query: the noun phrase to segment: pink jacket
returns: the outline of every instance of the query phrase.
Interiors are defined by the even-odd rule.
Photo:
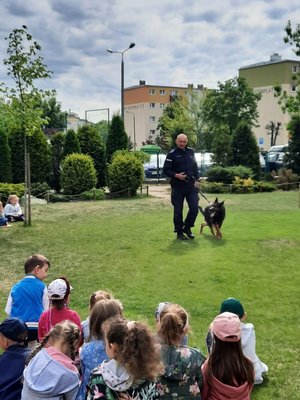
[[[253,385],[246,382],[238,387],[231,386],[224,384],[214,377],[209,387],[208,383],[208,379],[206,371],[207,371],[207,359],[202,366],[203,382],[203,387],[201,391],[202,400],[250,400],[250,394],[252,390]]]

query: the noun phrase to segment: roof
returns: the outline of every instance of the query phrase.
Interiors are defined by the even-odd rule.
[[[239,68],[239,70],[245,69],[252,68],[262,67],[263,66],[276,64],[289,62],[290,63],[295,63],[299,64],[300,62],[300,60],[296,60],[284,59],[285,60],[280,60],[270,61],[260,62],[244,66]]]
[[[177,86],[161,85],[157,85],[141,84],[143,85],[138,84],[140,85],[129,86],[131,87],[127,87],[123,90],[127,90],[141,88],[147,87],[150,88],[161,88],[176,89],[189,90],[187,89],[198,90],[203,90],[206,88],[202,87],[201,89],[197,87],[181,86]]]

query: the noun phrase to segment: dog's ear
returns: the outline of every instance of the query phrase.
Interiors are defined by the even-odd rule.
[[[218,203],[218,197],[216,198],[214,203]]]
[[[224,205],[224,201],[223,201],[218,204],[222,206]]]

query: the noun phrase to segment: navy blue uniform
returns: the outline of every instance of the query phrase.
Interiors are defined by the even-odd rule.
[[[163,171],[171,180],[171,186],[172,190],[171,197],[171,201],[174,208],[174,225],[176,234],[182,234],[184,227],[189,228],[193,227],[198,213],[198,191],[194,186],[195,181],[199,179],[199,173],[193,150],[187,146],[184,150],[177,147],[168,154],[165,161]],[[183,223],[183,210],[184,198],[187,201],[189,208],[185,221]],[[180,180],[174,176],[179,173],[184,173],[188,178],[184,181]]]

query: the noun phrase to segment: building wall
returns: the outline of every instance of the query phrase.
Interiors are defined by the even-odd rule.
[[[124,119],[125,129],[133,144],[134,141],[134,115],[135,117],[135,136],[136,148],[138,149],[149,139],[154,140],[159,133],[157,127],[160,116],[161,116],[166,105],[170,103],[175,96],[184,97],[188,94],[188,91],[192,86],[184,87],[159,86],[142,84],[140,85],[124,89]],[[205,89],[199,85],[198,88],[193,89],[201,92]]]
[[[276,142],[278,145],[288,143],[288,134],[287,127],[290,117],[288,113],[283,113],[275,95],[274,86],[281,85],[283,91],[285,90],[288,95],[295,95],[295,84],[292,78],[299,68],[299,61],[287,60],[284,60],[273,63],[265,63],[265,65],[255,65],[242,68],[239,71],[239,76],[245,78],[250,87],[257,93],[261,93],[262,97],[258,104],[258,110],[259,114],[258,123],[258,127],[252,128],[257,139],[258,146],[262,150],[268,150],[270,146],[271,137],[268,133],[265,127],[272,121],[276,123],[280,121],[281,125]]]

